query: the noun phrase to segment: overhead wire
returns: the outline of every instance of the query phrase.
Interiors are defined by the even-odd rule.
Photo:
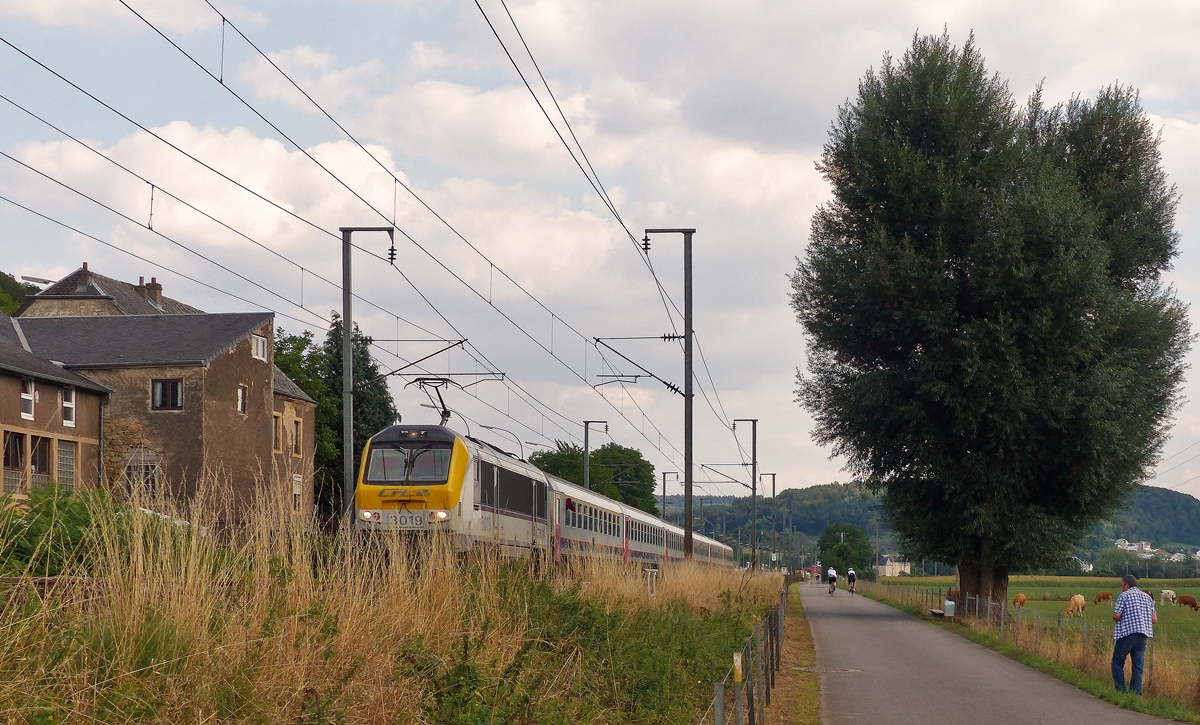
[[[268,198],[264,195],[250,188],[184,150],[175,144],[136,121],[113,106],[107,103],[42,62],[3,37],[0,37],[0,41],[35,64],[95,102],[134,126],[158,140],[174,150],[241,189],[279,210],[300,221],[318,231],[340,240],[341,238],[291,210]],[[405,281],[430,307],[440,317],[454,330],[454,326],[449,321],[411,280],[403,271],[393,265],[381,256],[373,252],[358,245],[352,245],[356,249],[390,265],[394,270],[398,272]],[[535,399],[536,405],[526,400],[530,407],[536,410],[540,408],[554,416],[571,423],[576,423],[568,417],[563,415],[549,406],[542,402],[518,384],[513,381],[506,379],[505,385],[515,387],[518,391],[518,397],[523,398],[527,397]],[[485,359],[481,361],[474,355],[468,354],[478,362],[486,362],[486,367],[495,369],[495,366],[476,346],[470,345],[477,355],[481,356]],[[571,440],[575,438],[574,433],[556,424]],[[391,316],[396,317],[396,315],[385,309],[379,308]],[[438,260],[434,258],[438,263],[453,274],[454,273]],[[436,334],[422,328],[417,328],[434,335]],[[470,288],[460,277],[459,281]],[[455,334],[462,335],[455,329]],[[377,214],[378,210],[371,207]],[[186,52],[179,50],[187,56]],[[291,139],[285,136],[291,143]],[[327,173],[333,174],[326,169]],[[410,241],[416,242],[409,237]]]
[[[674,333],[678,333],[671,308],[682,318],[682,313],[661,282],[647,252],[643,254],[636,238],[626,224],[609,195],[573,129],[513,16],[505,0],[499,0],[510,22],[575,145],[584,161],[581,163],[527,79],[479,0],[473,0],[515,70],[537,105],[570,156],[604,204],[623,229],[651,274],[662,301]],[[720,410],[714,407],[698,375],[694,376],[703,397],[718,421],[732,433],[733,429],[722,403],[702,348],[692,330],[694,341]],[[741,458],[745,459],[745,454],[739,441],[733,436]]]
[[[157,34],[165,40],[213,80],[217,82],[244,106],[269,126],[338,183],[382,219],[389,220],[387,216],[368,201],[333,172],[314,158],[307,150],[302,147],[250,103],[224,83],[193,56],[172,40],[151,22],[131,7],[123,0],[119,0],[124,6]],[[471,285],[435,255],[418,242],[401,228],[395,227],[400,234],[453,277],[496,311],[523,334],[566,367],[571,372],[586,383],[584,378],[536,337],[521,326],[509,315],[497,306],[489,299]],[[587,338],[562,318],[551,311],[541,302],[513,281],[513,283],[540,306],[552,315],[552,319],[562,322],[564,326],[583,340],[587,340]],[[574,424],[578,423],[539,401],[539,404],[552,414]],[[470,347],[492,367],[496,367],[476,345],[470,343]],[[601,396],[610,407],[624,418],[626,417],[611,402]],[[511,277],[488,259],[490,265],[501,272],[503,276],[512,281]],[[534,398],[530,393],[514,382],[514,386],[521,390],[525,395]],[[644,438],[662,453],[661,444],[655,444],[643,435]],[[362,144],[353,139],[351,140],[365,152],[371,154]],[[678,449],[668,440],[671,447],[678,454]],[[637,427],[631,421],[626,419],[636,431]],[[243,33],[235,27],[235,31],[244,37]],[[438,312],[445,322],[450,323],[445,317]],[[216,12],[220,13],[210,2],[209,4]],[[298,85],[289,78],[290,82],[294,85]],[[321,110],[326,116],[330,117],[328,113]],[[474,246],[470,246],[483,256]],[[396,271],[400,270],[389,263]],[[412,286],[411,280],[405,280]],[[428,303],[429,299],[422,295]],[[456,331],[460,338],[463,336]],[[306,95],[311,102],[311,97]]]

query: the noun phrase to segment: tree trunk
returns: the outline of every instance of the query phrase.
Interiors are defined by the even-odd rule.
[[[980,596],[985,601],[989,599],[1002,602],[1007,601],[1008,579],[1008,568],[993,562],[987,561],[985,556],[979,555],[986,552],[987,547],[985,543],[976,552],[965,552],[958,562],[958,586],[963,595]]]

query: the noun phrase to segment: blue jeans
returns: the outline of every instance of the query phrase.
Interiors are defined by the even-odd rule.
[[[1115,640],[1111,667],[1114,683],[1117,690],[1126,691],[1126,686],[1124,674],[1124,665],[1127,657],[1132,656],[1132,670],[1129,685],[1129,689],[1140,695],[1142,694],[1142,683],[1145,655],[1148,639],[1145,634],[1134,633]]]

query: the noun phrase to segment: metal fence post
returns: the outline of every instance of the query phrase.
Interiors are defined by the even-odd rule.
[[[1035,621],[1034,644],[1034,652],[1040,655],[1040,613],[1035,610]]]
[[[775,616],[777,616],[777,612],[772,612],[767,618],[764,624],[767,633],[768,645],[766,653],[767,657],[768,682],[767,693],[767,704],[770,705],[770,699],[771,691],[775,686],[775,670],[776,666],[775,657],[776,642],[775,633],[776,629],[775,624]]]
[[[1015,621],[1014,636],[1014,644],[1019,647],[1021,630],[1021,618],[1019,609],[1014,606],[1014,617]]]
[[[714,717],[713,721],[715,725],[725,725],[725,686],[723,682],[716,682],[714,686],[713,707]]]
[[[1056,661],[1061,661],[1062,639],[1062,621],[1063,617],[1062,612],[1059,612],[1057,620],[1056,637],[1056,655],[1055,657]]]
[[[1000,636],[1003,640],[1005,629],[1006,620],[1007,600],[1002,600],[998,602],[1001,611],[1000,614]]]

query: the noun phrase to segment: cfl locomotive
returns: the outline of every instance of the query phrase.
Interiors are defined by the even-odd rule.
[[[655,516],[549,474],[493,446],[439,425],[394,425],[374,435],[364,447],[355,492],[354,520],[361,531],[447,532],[460,552],[489,546],[510,557],[547,553],[556,561],[575,556],[606,557],[629,563],[663,563],[683,560],[684,530]],[[693,533],[694,560],[724,567],[735,567],[734,552],[728,545]]]

